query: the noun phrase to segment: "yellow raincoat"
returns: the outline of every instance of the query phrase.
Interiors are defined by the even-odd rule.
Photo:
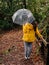
[[[41,37],[43,36],[39,33],[38,28],[39,27],[36,27],[36,31],[34,31],[33,25],[29,23],[27,23],[23,25],[23,41],[29,42],[33,42],[37,40],[36,39],[35,33],[40,37]]]

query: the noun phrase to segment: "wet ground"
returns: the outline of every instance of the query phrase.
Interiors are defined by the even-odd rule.
[[[40,53],[37,54],[36,50],[37,52],[37,48],[36,44],[33,43],[32,46],[32,52],[29,60],[26,60],[24,57],[24,47],[22,39],[22,30],[18,29],[13,29],[13,30],[5,32],[5,33],[0,34],[0,65],[45,65],[44,59],[41,57]]]

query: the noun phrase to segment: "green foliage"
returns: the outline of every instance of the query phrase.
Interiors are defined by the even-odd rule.
[[[0,20],[0,29],[5,30],[12,29],[13,25],[14,24],[10,23],[7,21]]]
[[[16,11],[21,8],[22,8],[22,3],[19,3],[23,0],[0,0],[0,29],[3,29],[7,30],[13,28],[12,17],[12,16],[14,13]]]
[[[29,1],[27,7],[29,9],[32,11],[35,17],[38,22],[42,21],[42,19],[46,17],[46,14],[49,9],[49,0],[30,0],[32,1],[28,0]],[[29,6],[28,7],[28,5],[29,5]]]
[[[24,7],[23,2],[25,1],[21,0],[0,0],[0,29],[6,29],[14,27],[13,26],[12,20],[12,16],[16,10],[17,11],[19,9],[23,8]],[[26,0],[26,8],[32,11],[33,14],[38,22],[41,22],[46,16],[47,11],[49,11],[49,0]]]

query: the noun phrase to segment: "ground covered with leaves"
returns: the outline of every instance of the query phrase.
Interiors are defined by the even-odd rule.
[[[36,44],[33,43],[32,45],[33,47],[32,48],[32,52],[29,60],[25,60],[24,55],[24,45],[22,39],[22,30],[20,29],[16,29],[18,28],[8,31],[4,32],[1,34],[0,35],[0,65],[45,65],[44,59],[41,57],[40,53],[37,54],[36,52],[37,48]]]

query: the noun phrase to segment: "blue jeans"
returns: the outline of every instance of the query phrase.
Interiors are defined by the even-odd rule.
[[[26,57],[30,57],[30,56],[32,49],[32,42],[24,42],[25,54]]]

